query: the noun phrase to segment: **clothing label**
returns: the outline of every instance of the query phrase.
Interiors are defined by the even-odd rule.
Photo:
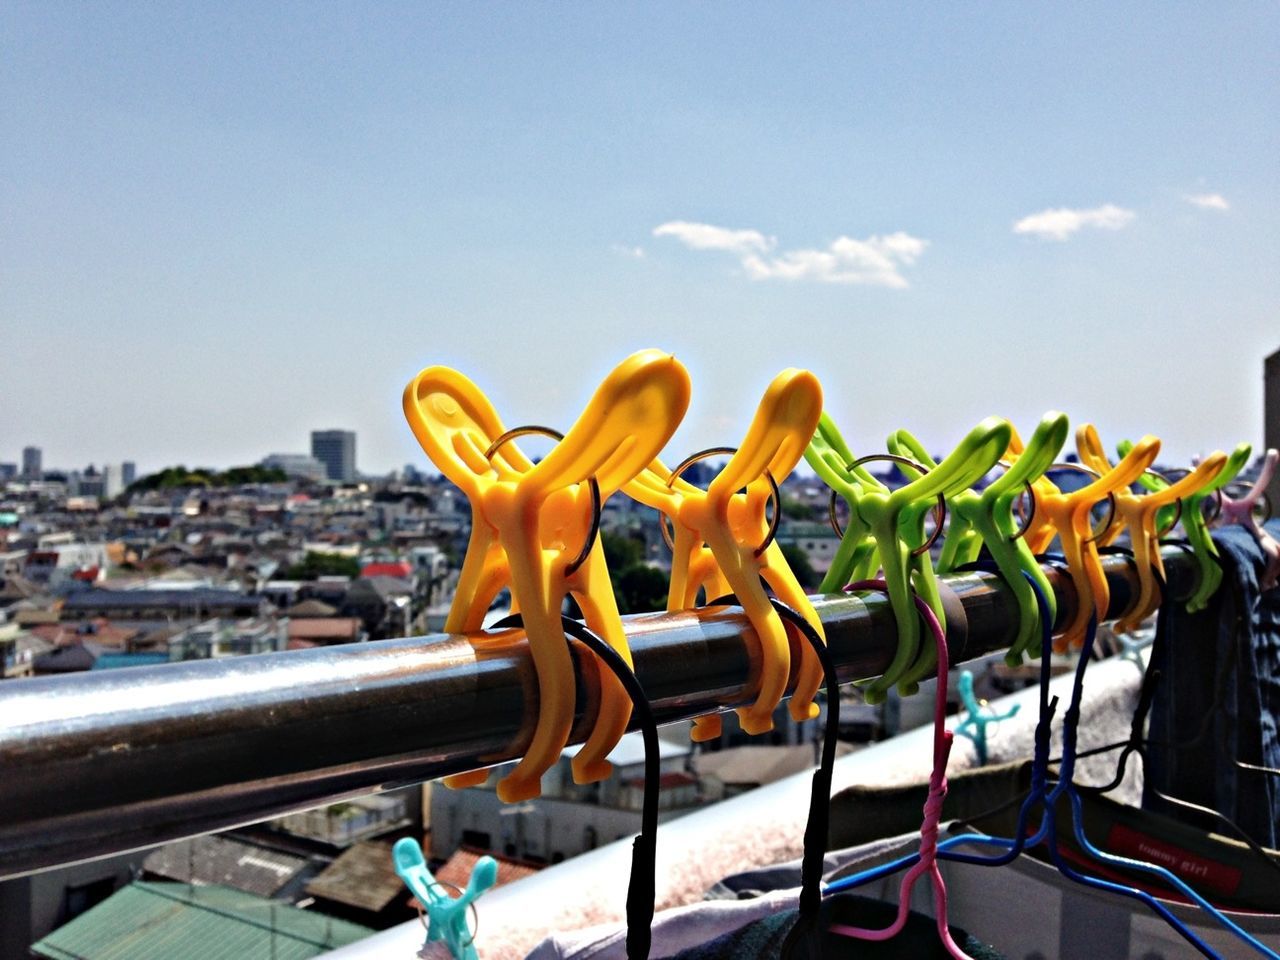
[[[1142,860],[1164,867],[1197,889],[1207,888],[1219,894],[1229,895],[1237,892],[1242,878],[1242,870],[1194,853],[1121,824],[1116,824],[1109,830],[1106,847],[1110,852]]]

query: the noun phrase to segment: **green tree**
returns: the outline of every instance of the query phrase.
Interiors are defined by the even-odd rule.
[[[358,560],[352,557],[308,551],[302,562],[288,567],[282,575],[284,579],[295,580],[314,580],[322,576],[347,576],[354,579],[359,576],[361,567]]]
[[[645,550],[644,543],[631,537],[602,530],[600,537],[608,567],[612,571],[620,573],[626,569],[643,563]]]
[[[781,500],[783,516],[789,520],[806,521],[814,519],[814,513],[810,506],[796,498],[784,495]]]
[[[639,613],[665,610],[668,592],[668,577],[661,571],[645,564],[637,564],[626,568],[614,579],[615,591],[621,613]]]

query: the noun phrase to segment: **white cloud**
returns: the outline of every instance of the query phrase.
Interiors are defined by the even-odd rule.
[[[675,237],[692,249],[707,250],[722,250],[743,255],[766,252],[776,246],[776,239],[765,236],[756,230],[730,229],[706,224],[681,221],[672,221],[657,226],[653,232],[654,237],[670,236]]]
[[[646,257],[645,250],[640,246],[629,246],[621,244],[614,244],[612,248],[617,254],[636,259],[642,259]]]
[[[1014,224],[1013,231],[1018,234],[1029,234],[1045,239],[1064,241],[1084,227],[1113,230],[1122,229],[1134,220],[1136,214],[1132,211],[1110,204],[1090,209],[1079,209],[1063,208],[1049,209],[1025,217]]]
[[[1228,201],[1221,194],[1211,193],[1207,194],[1187,195],[1183,198],[1189,203],[1202,209],[1211,210],[1226,211],[1230,209]]]
[[[705,224],[676,221],[660,225],[653,232],[655,236],[674,236],[692,249],[725,251],[736,254],[749,277],[758,280],[775,279],[797,281],[803,280],[826,283],[870,285],[904,289],[909,285],[900,272],[901,267],[914,264],[926,248],[928,242],[900,231],[886,236],[874,235],[862,241],[841,235],[825,249],[807,249],[785,250],[773,253],[778,241],[755,230],[732,230]]]

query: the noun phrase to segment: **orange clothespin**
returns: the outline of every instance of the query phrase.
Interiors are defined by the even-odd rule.
[[[1046,475],[1033,482],[1035,513],[1028,523],[1025,538],[1033,553],[1040,556],[1057,535],[1077,594],[1077,603],[1072,620],[1055,640],[1055,650],[1060,652],[1082,643],[1091,614],[1101,623],[1107,616],[1110,594],[1091,524],[1091,511],[1095,505],[1127,487],[1151,466],[1159,451],[1159,439],[1149,435],[1143,437],[1115,467],[1105,472],[1075,464],[1057,464],[1049,468],[1081,469],[1096,477],[1090,484],[1065,494]],[[1015,431],[1007,455],[1010,460],[1023,452],[1022,443]]]
[[[1162,600],[1161,592],[1155,581],[1155,573],[1164,584],[1165,576],[1159,540],[1167,531],[1157,530],[1159,510],[1176,502],[1180,514],[1183,498],[1192,496],[1213,481],[1226,465],[1227,456],[1219,451],[1209,456],[1185,476],[1157,491],[1142,495],[1136,494],[1129,485],[1115,491],[1116,522],[1097,538],[1097,546],[1108,546],[1116,540],[1127,524],[1130,531],[1131,548],[1139,579],[1139,597],[1113,627],[1120,632],[1128,632],[1134,629],[1153,612]],[[1081,460],[1101,476],[1114,468],[1105,453],[1096,429],[1092,424],[1083,424],[1077,429],[1076,440]],[[1176,515],[1170,527],[1177,523]],[[1160,476],[1148,468],[1148,472]]]
[[[668,610],[692,608],[701,588],[709,600],[728,592],[737,596],[760,642],[762,656],[753,705],[738,709],[741,726],[750,735],[772,730],[772,713],[786,692],[791,666],[791,651],[787,631],[760,582],[763,577],[780,600],[800,612],[822,637],[822,625],[774,539],[781,504],[777,485],[793,471],[815,429],[822,410],[822,390],[817,378],[807,370],[787,369],[772,380],[761,402],[746,436],[739,448],[717,448],[692,456],[671,472],[657,459],[624,489],[628,494],[670,518],[674,532],[671,542],[673,553]],[[819,711],[813,699],[822,681],[822,668],[810,646],[801,642],[797,687],[788,707],[795,720],[813,719]],[[695,461],[726,452],[732,456],[705,492],[679,477]],[[695,720],[692,738],[699,742],[720,736],[721,717],[715,713]],[[769,499],[774,499],[774,522],[765,519]]]
[[[434,464],[468,496],[472,506],[472,533],[445,631],[457,633],[478,631],[492,599],[509,583],[514,606],[522,615],[537,675],[539,715],[524,757],[497,786],[499,798],[510,803],[539,795],[541,775],[556,762],[569,737],[576,703],[573,663],[561,622],[563,597],[571,593],[583,611],[587,625],[632,663],[597,532],[601,503],[644,469],[674,433],[690,402],[688,371],[671,355],[646,349],[622,361],[597,389],[580,418],[545,458],[534,466],[510,439],[529,430],[506,431],[491,403],[471,381],[455,370],[438,366],[425,369],[409,383],[404,395],[404,413],[417,439]],[[581,784],[607,778],[611,768],[605,758],[625,731],[630,715],[630,700],[612,673],[600,671],[600,705],[592,732],[572,763],[574,779]],[[483,770],[446,779],[451,786],[471,786],[486,779]]]

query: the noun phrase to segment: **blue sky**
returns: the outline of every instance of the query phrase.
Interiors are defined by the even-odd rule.
[[[828,407],[860,450],[879,451],[888,432],[905,425],[941,452],[986,414],[1006,415],[1026,432],[1047,408],[1097,423],[1105,442],[1150,431],[1165,439],[1168,463],[1261,435],[1261,357],[1280,346],[1280,11],[1272,4],[977,5],[579,4],[280,4],[92,5],[36,3],[0,12],[0,384],[0,461],[35,442],[55,466],[134,459],[142,466],[249,463],[272,451],[304,451],[311,428],[357,429],[362,470],[425,464],[398,409],[401,388],[423,365],[453,364],[486,388],[507,420],[568,426],[606,371],[634,348],[673,350],[694,374],[694,403],[668,454],[738,441],[768,380],[784,366],[810,367],[823,381]]]

